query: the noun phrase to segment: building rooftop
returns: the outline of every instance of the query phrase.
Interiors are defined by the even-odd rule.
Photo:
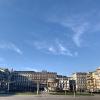
[[[75,74],[87,74],[87,72],[75,72],[77,73],[72,73]]]
[[[0,68],[0,72],[5,72],[9,70],[6,68]]]

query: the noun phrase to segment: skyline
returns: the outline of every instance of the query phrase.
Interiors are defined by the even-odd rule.
[[[86,0],[82,1],[78,0],[73,1],[73,0],[39,0],[0,0],[0,66],[3,67],[13,68],[15,70],[30,70],[39,71],[44,70],[51,71],[59,73],[57,74],[69,75],[74,72],[79,72],[84,71],[82,72],[92,71],[96,69],[96,68],[100,66],[100,38],[99,40],[100,34],[100,7],[99,5],[100,1],[98,0]]]

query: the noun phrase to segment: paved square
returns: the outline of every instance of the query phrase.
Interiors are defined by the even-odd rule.
[[[14,96],[10,96],[0,97],[0,100],[100,100],[100,96],[99,95],[97,96],[83,96],[79,97],[81,96],[76,97],[70,96],[51,96],[53,95],[47,96],[34,96],[30,95],[32,96],[20,95],[12,95]]]

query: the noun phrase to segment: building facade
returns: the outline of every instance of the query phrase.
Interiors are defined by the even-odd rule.
[[[59,80],[57,79],[52,78],[48,78],[47,87],[48,92],[52,92],[59,91]]]
[[[8,77],[10,73],[8,69],[0,68],[0,92],[3,92],[8,90]]]
[[[75,79],[74,81],[72,77],[68,77],[68,83],[67,81],[68,85],[68,90],[71,92],[76,91],[76,83]]]
[[[59,80],[58,83],[59,90],[63,91],[64,90],[69,91],[69,87],[68,78],[67,76],[59,75],[57,75],[57,79]]]
[[[100,68],[97,68],[96,71],[93,72],[93,76],[94,80],[95,90],[96,92],[100,92]]]
[[[78,91],[83,92],[87,90],[87,73],[83,72],[76,72],[78,73],[74,73],[72,76],[73,80],[77,81],[76,82],[76,91]]]
[[[57,73],[44,71],[40,72],[30,71],[14,71],[13,73],[12,71],[11,80],[10,87],[11,91],[36,91],[37,89],[37,85],[39,85],[39,89],[42,90],[47,87],[47,82],[49,78],[51,78],[56,79],[57,75]]]
[[[87,90],[90,92],[100,92],[100,68],[97,68],[95,71],[91,72],[90,71],[87,75]]]
[[[95,71],[86,73],[84,72],[78,72],[73,74],[72,77],[69,77],[61,75],[56,75],[58,74],[54,72],[40,71],[42,72],[28,71],[9,71],[8,69],[0,68],[0,92],[5,91],[16,91],[14,92],[19,91],[36,91],[38,87],[40,91],[41,90],[45,90],[43,89],[47,90],[48,89],[50,91],[78,91],[82,92],[86,91],[91,92],[100,92],[100,68],[97,68]]]
[[[95,81],[94,74],[93,72],[88,72],[87,75],[87,90],[88,92],[92,92],[96,91],[96,85]]]

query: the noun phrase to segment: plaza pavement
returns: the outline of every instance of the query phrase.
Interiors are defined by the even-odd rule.
[[[0,96],[0,100],[100,100],[100,95],[90,96],[75,96],[77,97],[71,96],[65,96],[51,95],[46,96],[42,95],[38,96],[34,95],[11,95],[9,96]]]

